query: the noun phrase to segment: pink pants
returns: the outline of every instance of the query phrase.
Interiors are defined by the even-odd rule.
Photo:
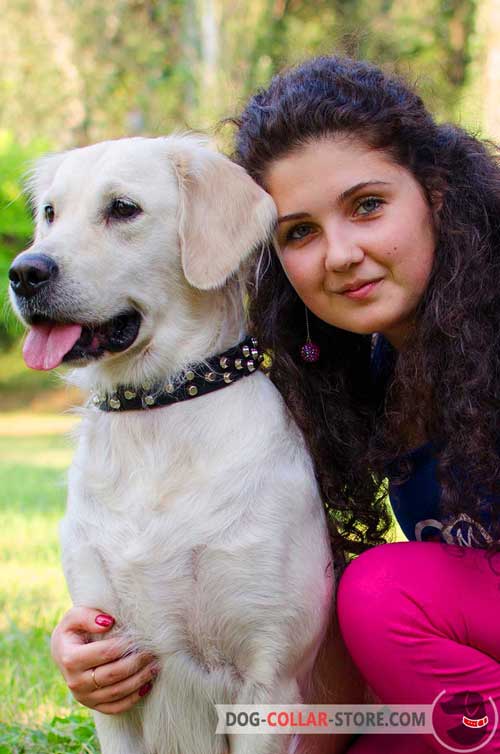
[[[500,553],[488,562],[485,550],[430,542],[404,542],[381,545],[365,552],[349,564],[338,583],[337,610],[340,629],[351,656],[371,688],[384,704],[432,704],[441,691],[446,690],[445,701],[452,697],[452,704],[438,710],[440,738],[448,745],[442,745],[432,734],[380,734],[362,735],[349,747],[349,754],[400,754],[414,754],[453,751],[476,751],[500,754],[500,720],[492,739],[488,740],[495,728],[495,705],[500,717]],[[462,713],[470,719],[482,720],[482,728],[473,730],[464,725]],[[485,713],[490,721],[484,726]]]

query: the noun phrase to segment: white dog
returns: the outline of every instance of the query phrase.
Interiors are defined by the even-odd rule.
[[[156,653],[162,669],[149,696],[132,711],[114,717],[96,713],[96,724],[103,754],[279,754],[296,745],[287,735],[215,735],[216,703],[288,704],[301,702],[331,614],[333,575],[325,515],[311,462],[302,439],[273,384],[257,369],[261,356],[255,341],[229,351],[244,339],[243,287],[237,273],[247,256],[272,233],[276,211],[270,198],[235,164],[192,137],[136,138],[106,142],[42,159],[32,181],[37,220],[35,243],[15,259],[10,272],[12,301],[30,330],[23,352],[30,367],[50,370],[64,361],[79,367],[73,376],[92,396],[82,414],[77,452],[70,471],[68,509],[62,525],[63,567],[74,603],[99,608],[116,616],[118,628],[136,647]]]

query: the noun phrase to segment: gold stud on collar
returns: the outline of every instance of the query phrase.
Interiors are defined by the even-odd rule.
[[[196,396],[198,393],[198,388],[195,386],[193,385],[188,387],[188,391],[187,391],[190,396]]]
[[[211,371],[209,372],[204,374],[204,379],[209,382],[214,382],[216,378],[216,376],[215,372]]]
[[[147,395],[146,397],[145,395],[144,401],[147,405],[151,406],[154,405],[155,401],[154,397],[151,395]]]
[[[236,359],[235,362],[235,368],[239,370],[241,370],[243,367],[242,359]]]
[[[113,397],[109,399],[109,404],[111,408],[115,409],[119,409],[121,406],[119,399]]]
[[[195,376],[194,372],[190,370],[186,372],[185,376],[188,381],[190,381],[194,380]]]
[[[230,384],[232,381],[231,374],[230,372],[226,372],[223,376],[224,381],[226,384]]]
[[[124,392],[124,396],[127,400],[131,400],[136,397],[136,393],[133,391],[129,390],[125,390]]]
[[[220,358],[219,362],[222,369],[226,369],[228,367],[229,363],[229,359],[227,357],[223,357],[221,358]]]
[[[250,350],[248,346],[243,346],[242,351],[244,357],[247,358],[250,356]]]
[[[248,360],[246,366],[247,364],[247,369],[251,372],[253,372],[255,369],[255,365],[253,361],[254,360]]]

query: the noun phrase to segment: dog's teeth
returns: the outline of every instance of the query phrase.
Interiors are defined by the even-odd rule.
[[[192,385],[188,387],[188,394],[191,396],[196,396],[198,392],[198,388],[196,386]]]

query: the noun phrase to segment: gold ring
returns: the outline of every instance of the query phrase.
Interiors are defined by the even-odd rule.
[[[103,688],[100,686],[96,680],[95,674],[96,672],[96,668],[93,668],[91,673],[93,682],[96,690]]]

